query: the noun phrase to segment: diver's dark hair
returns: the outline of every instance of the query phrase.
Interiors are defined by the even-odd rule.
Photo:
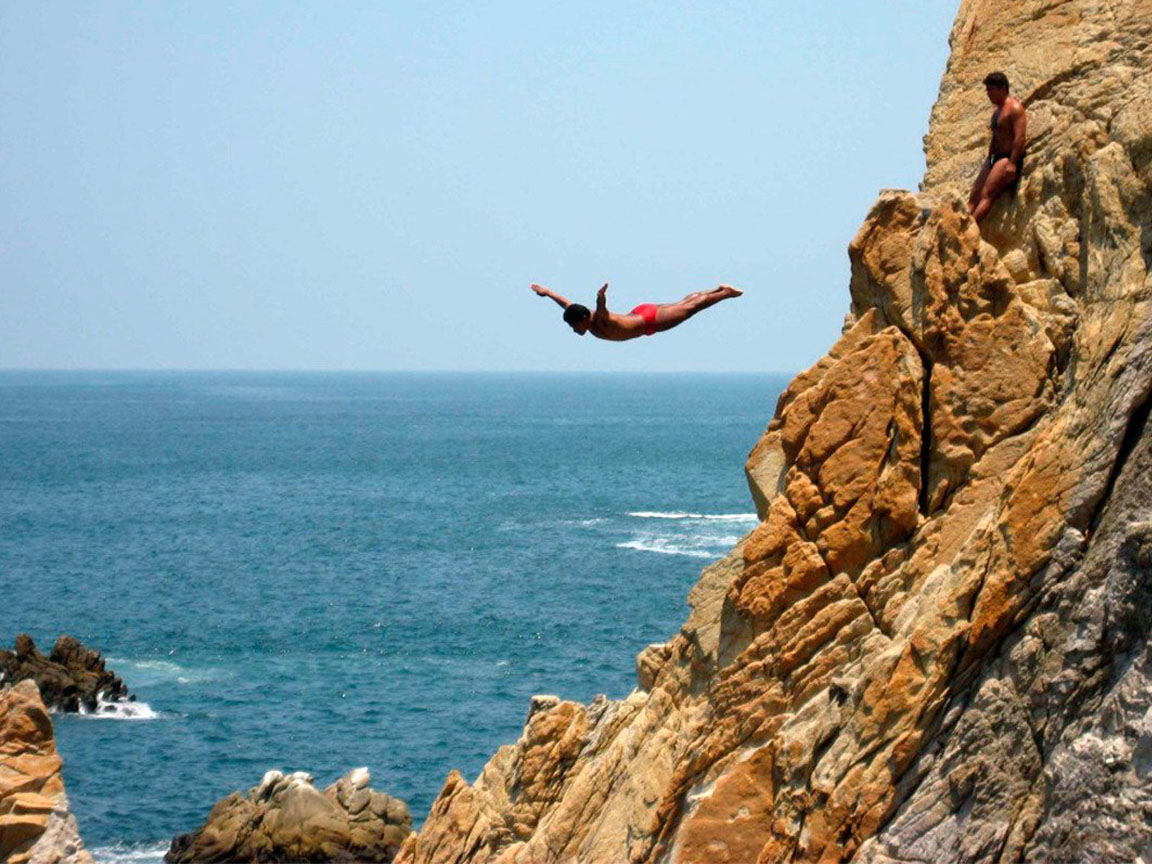
[[[563,320],[570,325],[572,325],[590,318],[591,313],[588,307],[578,304],[573,303],[566,307],[563,313]]]
[[[1009,90],[1009,83],[1008,79],[1004,73],[999,71],[995,71],[987,75],[983,80],[983,84],[987,87],[996,87]]]

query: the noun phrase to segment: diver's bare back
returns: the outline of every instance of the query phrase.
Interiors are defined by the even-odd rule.
[[[625,341],[645,335],[645,322],[640,315],[631,313],[623,314],[609,312],[604,316],[593,315],[588,331],[595,337],[611,341]]]

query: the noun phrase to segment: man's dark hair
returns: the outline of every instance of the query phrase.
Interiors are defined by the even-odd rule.
[[[983,80],[985,87],[995,87],[1009,90],[1009,82],[1007,76],[1002,72],[996,71],[987,75]]]
[[[583,321],[591,317],[591,313],[588,307],[578,304],[573,303],[566,307],[563,313],[563,320],[570,325]]]

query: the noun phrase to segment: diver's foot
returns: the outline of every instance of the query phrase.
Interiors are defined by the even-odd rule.
[[[738,297],[743,295],[743,291],[734,287],[726,285],[723,285],[716,289],[719,292],[723,292],[723,297]]]

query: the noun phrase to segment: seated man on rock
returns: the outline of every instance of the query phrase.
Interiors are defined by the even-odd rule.
[[[991,140],[988,155],[972,188],[968,204],[969,211],[978,223],[983,219],[1000,193],[1010,186],[1014,190],[1019,180],[1026,140],[1026,112],[1020,101],[1009,95],[1009,82],[1004,72],[993,72],[985,77],[984,84],[988,98],[996,106],[991,119]]]
[[[595,312],[580,304],[573,303],[544,286],[532,283],[531,288],[538,296],[551,298],[564,309],[563,319],[579,336],[589,332],[599,338],[612,341],[623,341],[668,330],[678,325],[699,311],[727,298],[741,296],[743,292],[726,284],[710,291],[691,293],[675,304],[640,304],[626,314],[609,312],[606,305],[607,283],[598,290]]]

